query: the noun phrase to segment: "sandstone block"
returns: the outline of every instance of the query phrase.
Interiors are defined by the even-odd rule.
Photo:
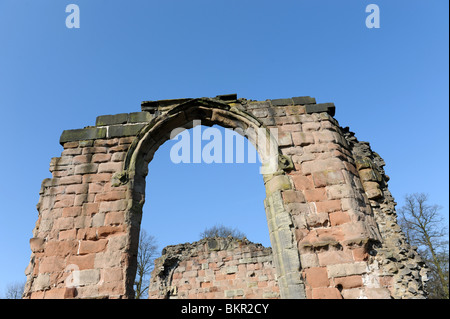
[[[332,287],[330,288],[318,288],[312,289],[312,298],[315,299],[342,299],[342,296],[337,288]]]
[[[306,284],[312,288],[327,287],[329,286],[329,281],[326,267],[318,267],[314,268],[304,269],[305,275]]]
[[[314,137],[311,133],[299,132],[292,132],[292,137],[294,145],[302,146],[306,146],[312,144],[314,144]]]
[[[314,187],[312,180],[310,177],[301,175],[302,174],[294,174],[296,175],[291,175],[295,188],[300,191],[309,190],[313,189]]]
[[[305,198],[307,202],[316,202],[328,200],[326,190],[325,188],[316,188],[318,189],[306,190],[304,192]]]
[[[347,223],[351,221],[349,216],[347,213],[340,211],[330,212],[329,217],[331,226],[335,226],[340,225]]]
[[[94,163],[98,163],[109,162],[111,159],[111,154],[106,154],[100,153],[102,154],[94,154],[91,161]]]
[[[282,192],[283,199],[285,203],[304,203],[305,201],[305,199],[303,193],[300,191],[290,190],[286,190]],[[295,185],[295,180],[294,183]]]
[[[30,245],[32,252],[36,253],[38,252],[42,252],[44,248],[45,240],[42,238],[31,238],[30,241]]]
[[[339,200],[328,200],[321,202],[317,202],[315,203],[317,210],[318,213],[330,213],[335,212],[341,210],[341,201]]]
[[[335,251],[331,250],[333,251],[326,251],[318,253],[319,265],[322,266],[326,266],[336,264],[350,263],[354,262],[353,257],[351,251]]]
[[[88,285],[94,285],[98,283],[100,279],[100,270],[98,269],[88,269],[86,270],[81,270],[79,273],[79,285],[83,286]]]
[[[349,289],[358,288],[363,286],[362,276],[360,275],[356,275],[352,276],[344,277],[339,277],[334,279],[335,286],[339,285],[344,289]]]
[[[355,263],[349,263],[341,264],[329,265],[327,266],[328,276],[329,278],[342,277],[356,275],[360,275],[365,273],[368,271],[366,262],[357,262]]]
[[[277,175],[279,176],[275,176],[269,180],[266,184],[266,193],[269,194],[274,193],[272,192],[283,190],[287,190],[291,189],[291,183],[289,177],[285,175]]]
[[[314,172],[312,173],[314,184],[317,187],[324,187],[329,185],[344,184],[345,182],[344,177],[341,171],[333,171],[328,170],[324,171]]]

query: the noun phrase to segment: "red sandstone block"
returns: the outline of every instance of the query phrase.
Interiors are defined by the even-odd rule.
[[[82,154],[84,155],[88,154],[92,154],[107,153],[107,149],[108,150],[106,147],[84,147],[83,150]]]
[[[83,183],[89,183],[102,182],[106,182],[111,181],[112,177],[112,174],[110,173],[98,173],[96,174],[89,174],[83,175]]]
[[[314,189],[306,190],[304,192],[305,198],[307,202],[318,202],[327,200],[326,188],[318,188],[318,189]]]
[[[200,285],[201,288],[207,288],[212,287],[212,283],[210,282],[201,282]]]
[[[94,154],[91,161],[95,163],[99,163],[108,162],[111,160],[111,154]]]
[[[95,197],[95,202],[110,201],[112,201],[124,199],[126,198],[126,192],[124,191],[112,191],[110,192],[97,194]]]
[[[90,183],[88,184],[89,194],[100,193],[104,191],[104,183]]]
[[[341,250],[339,251],[326,251],[318,253],[319,264],[320,266],[324,266],[336,264],[341,264],[354,262],[352,252],[348,250],[345,251]]]
[[[62,215],[62,217],[74,217],[80,215],[81,215],[82,209],[83,208],[79,206],[77,207],[67,207],[63,208]]]
[[[307,176],[304,176],[300,174],[295,174],[291,175],[290,175],[295,186],[296,190],[301,190],[301,191],[314,189],[314,186],[311,178]]]
[[[55,196],[55,203],[53,207],[54,208],[61,208],[73,206],[75,198],[75,194],[63,195],[64,194],[59,194]]]
[[[86,194],[88,191],[88,184],[77,184],[73,185],[68,185],[65,189],[65,193],[68,194]]]
[[[368,299],[391,299],[391,294],[388,288],[365,288],[365,295],[366,295]]]
[[[61,156],[73,156],[80,155],[82,153],[82,149],[78,148],[72,148],[70,149],[65,149],[61,154]]]
[[[82,255],[104,251],[109,240],[105,239],[99,239],[101,240],[91,241],[80,241],[78,251],[78,255]]]
[[[315,267],[313,268],[305,269],[304,272],[306,283],[310,288],[328,287],[329,285],[329,281],[327,272],[326,267]]]
[[[45,291],[34,291],[36,292],[32,292],[30,296],[30,299],[44,299],[45,293]]]
[[[55,220],[53,225],[53,229],[59,231],[70,229],[72,229],[74,226],[74,218],[72,217],[60,217]]]
[[[337,158],[329,157],[331,158],[321,159],[317,159],[313,161],[309,161],[305,162],[302,163],[302,169],[305,174],[311,174],[314,172],[319,172],[328,170],[331,171],[339,171],[345,168],[344,167],[342,160],[341,160]],[[311,149],[310,151],[314,153],[318,152],[320,153],[321,152],[320,148],[316,149]],[[311,145],[315,147],[318,145]]]
[[[58,237],[58,239],[62,241],[65,240],[69,240],[76,239],[76,235],[77,231],[76,229],[69,229],[71,230],[67,230],[59,232]]]
[[[119,296],[124,294],[125,290],[123,281],[116,281],[112,282],[104,283],[100,285],[98,285],[98,292],[100,295],[109,296],[115,296],[113,295]]]
[[[99,147],[109,146],[114,146],[118,145],[119,141],[119,139],[118,138],[114,138],[112,139],[99,139],[94,141],[94,146]]]
[[[126,156],[127,153],[125,152],[115,152],[117,153],[113,153],[112,156],[111,160],[114,162],[123,162],[125,160]]]
[[[97,234],[98,238],[105,238],[110,235],[120,233],[124,231],[123,226],[102,226],[97,228]]]
[[[125,145],[120,145],[112,147],[109,149],[110,153],[119,152],[126,152],[128,150],[129,146],[129,144],[123,144]]]
[[[94,267],[95,254],[87,254],[89,255],[78,256],[80,255],[75,255],[69,256],[68,263],[68,265],[72,265],[77,267],[79,269],[77,270],[93,269]]]
[[[341,184],[345,183],[344,177],[341,171],[339,170],[340,171],[324,170],[326,171],[312,172],[312,173],[314,184],[317,187],[322,187],[330,185]]]
[[[134,141],[135,137],[133,136],[129,136],[131,137],[123,137],[119,138],[119,145],[127,144],[131,144]]]
[[[43,274],[45,273],[49,273],[58,272],[63,270],[65,266],[64,261],[64,257],[60,256],[49,256],[42,258],[40,263],[39,266],[39,273]]]
[[[292,137],[294,144],[294,145],[301,146],[308,146],[306,145],[314,144],[314,137],[311,133],[297,132],[292,132]]]
[[[71,254],[75,254],[77,250],[77,240],[65,241],[52,240],[47,242],[45,248],[45,256],[66,256]]]
[[[114,201],[104,201],[99,203],[99,211],[100,213],[105,212],[118,211],[122,211],[126,209],[128,202],[125,200],[116,200]]]
[[[369,255],[366,248],[362,247],[357,248],[353,249],[352,250],[353,257],[355,261],[365,261],[368,259]]]
[[[329,200],[321,202],[316,202],[317,213],[318,212],[319,213],[323,212],[324,213],[329,213],[333,212],[338,211],[341,209],[341,201],[339,200]]]
[[[314,288],[316,289],[312,289],[312,299],[342,299],[342,296],[337,288]]]
[[[350,222],[351,220],[348,214],[348,213],[340,211],[334,211],[329,214],[329,218],[330,220],[331,226],[335,226],[344,224]]]
[[[77,234],[77,239],[82,240],[96,240],[97,238],[97,232],[96,228],[84,228],[82,229],[78,229]]]
[[[105,224],[106,226],[113,225],[119,225],[124,223],[124,212],[109,212],[105,214]]]
[[[392,286],[393,282],[393,277],[391,276],[382,276],[380,277],[379,278],[379,282],[382,287],[388,287]]]
[[[82,207],[82,214],[85,215],[91,215],[99,212],[99,203],[84,203]]]
[[[349,289],[361,287],[363,286],[362,277],[361,275],[353,275],[355,276],[351,276],[334,278],[334,282],[336,287],[340,286],[344,289]]]
[[[285,203],[304,203],[305,201],[305,199],[303,193],[300,191],[290,190],[286,190],[282,192],[283,199]]]
[[[32,251],[32,252],[37,253],[37,252],[41,252],[44,250],[45,240],[42,238],[31,238],[30,241],[30,247]]]
[[[77,289],[74,287],[66,287],[65,290],[64,295],[64,299],[72,299],[76,297],[77,295]]]
[[[73,164],[84,164],[89,163],[91,159],[91,155],[78,155],[73,157]]]
[[[52,289],[45,291],[45,295],[44,298],[47,299],[64,299],[64,297],[66,293],[66,288],[52,288]]]
[[[297,123],[293,124],[286,124],[280,127],[279,130],[279,131],[284,132],[300,132],[302,131],[302,127],[301,124]]]
[[[75,148],[79,146],[79,142],[78,141],[74,141],[72,142],[67,142],[63,144],[63,148],[66,149]]]

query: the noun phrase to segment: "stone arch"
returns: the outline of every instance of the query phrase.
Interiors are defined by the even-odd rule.
[[[142,209],[145,199],[145,178],[148,172],[147,167],[157,149],[171,137],[171,132],[175,129],[182,128],[186,129],[194,127],[196,120],[207,126],[218,125],[226,128],[237,129],[237,132],[243,133],[255,147],[263,162],[262,172],[265,168],[264,180],[269,180],[274,176],[288,180],[286,171],[293,168],[290,159],[282,154],[279,149],[277,136],[255,117],[251,114],[229,105],[212,99],[203,98],[188,101],[161,113],[140,130],[128,151],[124,163],[123,171],[115,177],[118,181],[116,185],[130,183],[130,187],[132,202],[129,207],[130,216],[136,216],[131,224],[130,235],[130,256],[134,256],[137,252],[138,238]],[[293,223],[287,212],[282,208],[278,207],[277,215],[284,214],[285,220],[281,226],[273,222],[268,223],[269,231],[282,298],[305,298],[304,288],[300,276],[300,258],[296,245]],[[267,218],[275,221],[275,205],[281,205],[281,198],[275,203],[267,201]],[[266,186],[266,194],[270,195],[275,192],[282,190],[283,185],[279,184],[275,187]],[[135,270],[133,265],[125,275],[131,278],[126,281],[130,284],[135,275]],[[261,142],[268,144],[262,147],[258,147]],[[264,134],[263,139],[258,136]]]
[[[232,94],[210,98],[149,101],[141,103],[142,112],[98,116],[94,126],[64,131],[59,140],[64,149],[60,157],[52,158],[50,165],[52,176],[42,182],[37,210],[39,215],[30,241],[31,257],[26,271],[27,281],[23,298],[132,298],[138,236],[144,200],[147,165],[157,148],[169,138],[172,129],[178,127],[189,128],[197,118],[207,127],[216,124],[230,128],[261,129],[276,150],[268,159],[275,168],[264,172],[263,177],[266,190],[265,208],[281,297],[317,299],[330,298],[425,298],[426,267],[417,252],[409,245],[396,220],[395,202],[387,187],[388,178],[383,169],[384,161],[364,142],[360,142],[348,128],[342,128],[334,118],[335,108],[333,103],[317,104],[315,98],[305,97],[259,101],[240,99]],[[263,143],[255,148],[261,153]]]

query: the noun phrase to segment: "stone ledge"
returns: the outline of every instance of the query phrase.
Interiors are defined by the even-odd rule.
[[[133,123],[141,123],[148,122],[154,117],[148,112],[143,112],[123,113],[112,115],[101,115],[96,118],[96,126],[105,126],[122,124]]]
[[[300,97],[293,97],[292,99],[294,103],[294,105],[303,105],[316,104],[316,99],[312,97],[307,96],[304,96]]]
[[[109,127],[108,138],[120,137],[135,136],[146,124],[144,123],[140,124],[117,125],[113,125]]]
[[[89,128],[69,130],[64,130],[60,138],[60,143],[61,145],[65,143],[66,142],[86,140],[92,140],[106,138],[107,134],[107,130],[106,127],[101,127],[99,128]]]
[[[336,115],[335,114],[335,107],[334,103],[322,103],[320,104],[316,104],[306,105],[306,113],[309,114],[316,113],[320,113],[325,112],[332,116]]]

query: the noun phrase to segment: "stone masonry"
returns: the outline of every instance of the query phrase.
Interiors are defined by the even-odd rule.
[[[183,244],[166,247],[163,251],[163,255],[155,261],[155,266],[150,282],[149,299],[183,299],[187,298],[192,299],[273,299],[281,297],[276,277],[276,270],[272,262],[272,248],[266,248],[259,244],[252,243],[245,239],[240,240],[229,237],[225,238],[208,238],[191,244]]]
[[[30,243],[31,251],[30,263],[26,269],[27,281],[23,298],[134,298],[133,283],[136,272],[136,259],[142,209],[145,199],[145,180],[149,163],[158,147],[168,140],[172,131],[177,128],[191,129],[197,121],[206,126],[217,125],[246,132],[262,129],[276,149],[274,170],[264,172],[263,180],[266,190],[265,208],[280,298],[318,299],[327,298],[347,299],[360,298],[426,298],[425,286],[427,269],[414,247],[410,246],[397,223],[394,200],[388,189],[388,177],[384,170],[385,163],[367,142],[360,142],[348,128],[341,128],[335,117],[334,103],[317,104],[315,98],[305,97],[259,101],[246,100],[231,94],[208,98],[193,98],[142,102],[141,112],[98,116],[94,126],[64,131],[59,139],[63,149],[61,156],[50,160],[51,177],[43,181],[37,206],[38,216]],[[265,159],[264,146],[255,144],[260,156]],[[176,293],[182,295],[181,281]],[[246,135],[253,144],[254,136]],[[236,297],[242,293],[234,288]],[[244,292],[248,299],[253,294]]]

